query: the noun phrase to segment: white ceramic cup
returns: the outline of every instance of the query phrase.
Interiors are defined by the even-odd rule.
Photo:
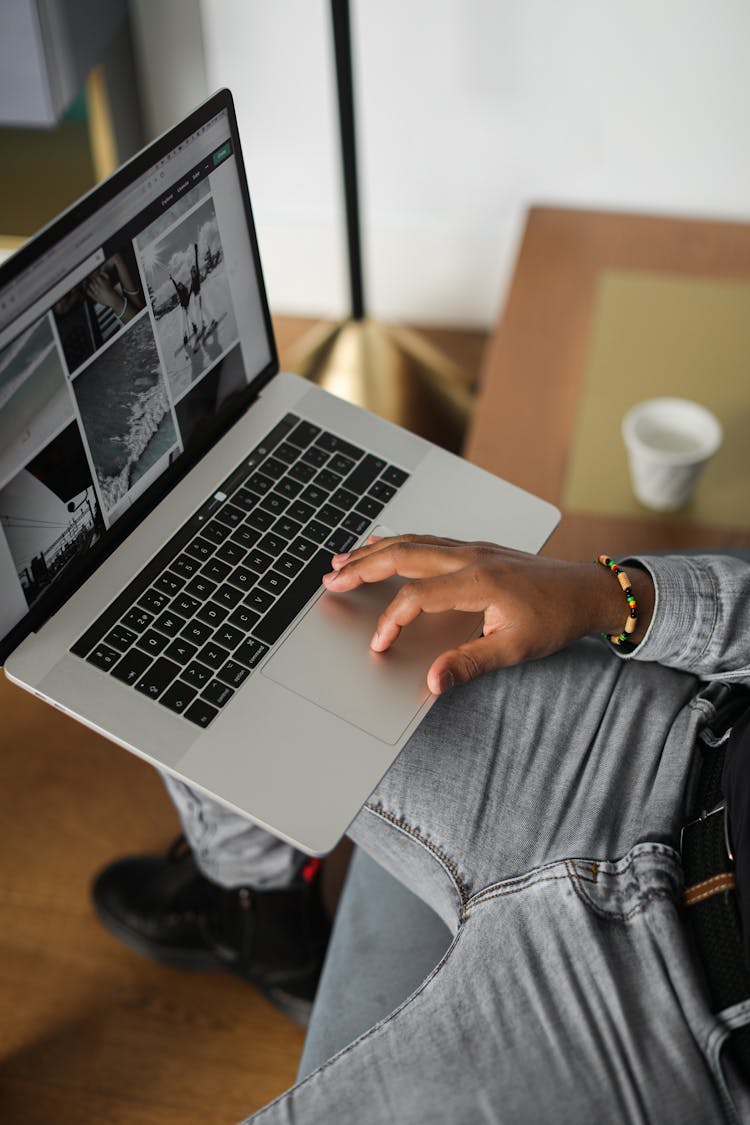
[[[632,485],[636,498],[645,506],[656,511],[673,511],[685,506],[691,499],[701,471],[720,446],[723,437],[721,425],[715,415],[698,403],[682,398],[656,398],[638,403],[629,410],[622,422],[622,433],[627,451]]]

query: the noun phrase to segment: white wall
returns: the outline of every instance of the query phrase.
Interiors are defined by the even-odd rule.
[[[512,268],[527,206],[539,202],[750,219],[750,4],[745,0],[632,0],[627,4],[596,0],[352,0],[362,205],[365,231],[365,294],[369,312],[387,319],[484,326],[494,320]],[[234,90],[271,303],[275,312],[344,315],[348,303],[331,35],[327,0],[200,0],[208,87],[227,85]]]

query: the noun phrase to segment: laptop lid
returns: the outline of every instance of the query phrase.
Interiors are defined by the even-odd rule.
[[[278,364],[231,94],[223,89],[52,222],[0,267],[0,660],[58,609],[224,432],[243,414],[278,368]]]

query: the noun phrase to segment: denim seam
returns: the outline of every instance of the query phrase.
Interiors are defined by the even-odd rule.
[[[627,922],[644,911],[654,898],[658,898],[674,902],[675,898],[674,894],[666,888],[650,888],[646,900],[626,912],[606,909],[594,901],[584,887],[584,881],[575,867],[574,862],[565,860],[566,866],[572,887],[582,902],[591,912],[604,919]]]
[[[637,854],[629,856],[627,860],[613,872],[606,870],[604,865],[613,862],[593,859],[586,857],[569,857],[556,860],[537,869],[487,886],[470,898],[466,903],[465,914],[486,900],[517,892],[538,883],[571,878],[569,865],[573,865],[577,879],[594,884],[599,883],[602,878],[609,876],[619,877],[629,871],[639,857],[657,855],[678,859],[677,854],[673,848],[664,844],[654,843],[637,845]],[[566,864],[566,874],[553,876],[542,874],[562,864]],[[591,875],[583,875],[580,867],[585,867]]]
[[[454,886],[459,899],[462,920],[469,895],[468,890],[460,875],[458,865],[440,846],[432,842],[403,818],[389,812],[380,804],[367,803],[364,807],[369,811],[407,834],[430,853],[441,865],[448,875]]]
[[[469,913],[485,902],[519,893],[545,883],[556,881],[564,881],[568,879],[568,873],[559,875],[535,876],[531,875],[514,880],[503,888],[489,892],[485,890],[467,902],[464,912],[464,917],[468,917]]]

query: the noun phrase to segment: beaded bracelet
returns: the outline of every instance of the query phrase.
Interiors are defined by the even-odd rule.
[[[629,609],[629,614],[622,632],[618,634],[601,634],[610,640],[614,645],[623,646],[629,642],[630,635],[635,631],[638,621],[637,605],[628,576],[612,559],[605,555],[599,555],[596,561],[609,569],[616,576],[625,596]]]

